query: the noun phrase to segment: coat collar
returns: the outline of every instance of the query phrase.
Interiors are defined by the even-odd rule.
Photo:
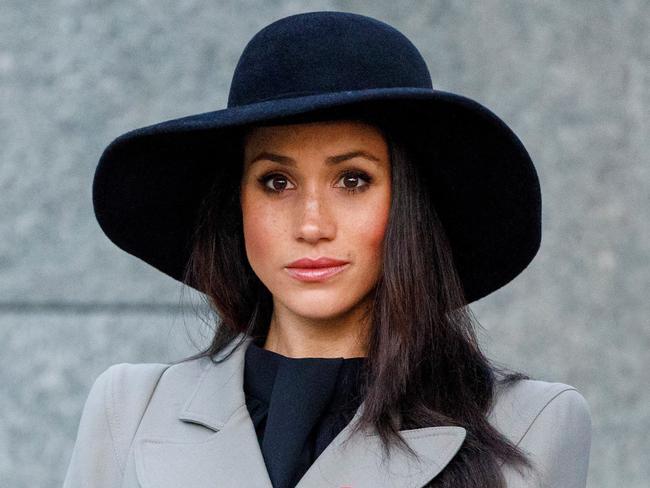
[[[180,486],[196,488],[212,485],[219,486],[219,479],[227,486],[253,486],[263,488],[272,488],[252,421],[246,407],[243,380],[245,351],[252,337],[241,335],[218,355],[216,359],[223,359],[242,338],[243,342],[223,363],[215,364],[206,358],[195,386],[179,412],[178,418],[186,423],[213,431],[199,442],[179,439],[144,438],[139,440],[135,454],[138,479],[143,488],[163,488]],[[297,484],[295,488],[320,488],[398,486],[406,488],[420,488],[436,476],[450,461],[461,447],[466,435],[465,429],[457,426],[439,426],[404,430],[400,431],[406,442],[420,457],[419,461],[409,457],[400,450],[393,450],[390,457],[382,462],[380,438],[376,433],[369,432],[346,439],[351,427],[360,417],[364,405],[363,401],[349,424],[340,432],[320,455]]]

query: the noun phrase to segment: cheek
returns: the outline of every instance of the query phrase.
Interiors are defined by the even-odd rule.
[[[379,268],[382,258],[381,254],[387,226],[388,222],[390,203],[389,199],[385,198],[368,207],[362,212],[353,221],[349,223],[348,234],[355,242],[355,247],[358,253],[357,260],[361,260],[373,268]]]
[[[242,199],[242,206],[243,228],[246,250],[249,261],[251,265],[254,269],[268,261],[275,246],[269,245],[275,236],[281,235],[280,229],[282,224],[278,219],[278,215],[272,211],[272,206],[260,204],[260,199],[248,199],[245,194]]]
[[[262,261],[262,257],[259,253],[263,253],[262,238],[264,231],[262,228],[263,222],[257,215],[249,214],[248,216],[244,216],[244,227],[243,225],[246,252],[250,263],[254,268],[257,261]]]

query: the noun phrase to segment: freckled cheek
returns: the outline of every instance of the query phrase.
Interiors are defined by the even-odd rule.
[[[371,210],[360,215],[350,227],[348,231],[350,236],[354,236],[357,243],[356,248],[358,251],[357,259],[361,259],[369,266],[378,267],[380,263],[383,246],[388,219],[388,206],[383,207],[379,205]]]
[[[245,202],[242,206],[244,237],[248,258],[252,266],[257,267],[271,264],[274,252],[280,249],[278,245],[274,245],[274,238],[283,235],[282,229],[283,225],[277,214],[272,211],[272,206],[268,205],[252,204],[248,206]]]

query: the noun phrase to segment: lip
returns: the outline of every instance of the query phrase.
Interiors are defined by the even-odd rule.
[[[319,282],[324,281],[346,269],[349,265],[349,263],[345,263],[337,266],[319,267],[304,268],[286,267],[285,269],[291,277],[303,282]]]
[[[307,257],[297,260],[287,265],[285,269],[290,276],[302,282],[317,282],[324,281],[346,269],[349,265],[348,261],[341,260],[324,256],[314,259]]]
[[[320,257],[316,259],[306,257],[295,261],[291,263],[286,266],[288,268],[311,269],[318,268],[324,268],[339,267],[343,265],[348,263],[348,261],[339,260],[334,258],[324,257]]]

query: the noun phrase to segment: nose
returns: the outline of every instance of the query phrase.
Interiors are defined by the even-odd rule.
[[[304,197],[297,206],[296,229],[296,238],[311,243],[316,243],[321,239],[333,239],[335,235],[336,229],[335,221],[323,196],[315,191],[310,191]]]

